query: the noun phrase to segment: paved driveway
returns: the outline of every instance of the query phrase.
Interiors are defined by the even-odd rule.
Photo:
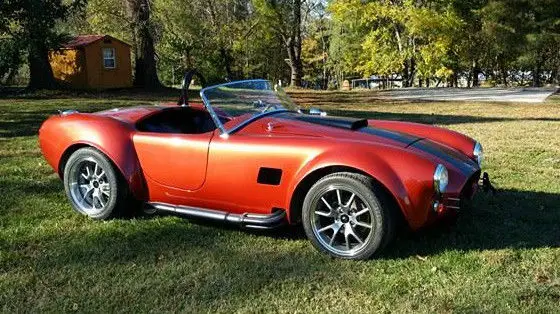
[[[425,100],[448,101],[493,101],[539,103],[543,101],[557,90],[557,88],[477,88],[473,89],[455,88],[432,88],[428,89],[416,88],[407,88],[405,89],[397,89],[381,93],[382,97],[392,99],[406,99]]]

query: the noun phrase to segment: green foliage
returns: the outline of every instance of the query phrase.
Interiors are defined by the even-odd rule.
[[[346,58],[352,59],[350,72],[357,72],[364,76],[375,75],[389,76],[409,71],[408,76],[412,77],[417,74],[421,77],[428,78],[432,76],[448,75],[449,70],[449,61],[447,57],[453,48],[453,44],[456,30],[461,28],[462,22],[449,6],[444,6],[436,2],[426,2],[420,7],[416,1],[393,2],[389,1],[376,1],[364,3],[358,0],[342,0],[332,2],[330,8],[335,22],[347,33],[358,33],[353,36],[343,36],[348,38],[345,42],[357,42],[361,46],[346,50]]]
[[[159,75],[166,84],[178,84],[183,70],[196,67],[208,77],[208,82],[218,82],[230,79],[257,77],[288,80],[300,76],[313,86],[339,86],[343,79],[374,75],[402,77],[407,85],[418,84],[419,80],[432,80],[454,85],[461,76],[474,86],[482,73],[491,84],[539,85],[557,83],[560,79],[560,0],[542,0],[319,0],[149,0],[151,15],[150,27],[155,43]],[[109,34],[131,43],[135,54],[139,44],[124,0],[90,0],[84,8],[85,0],[4,0],[0,6],[0,37],[3,42],[0,52],[0,76],[5,78],[23,63],[22,56],[44,55],[47,50],[58,46],[64,33],[88,33]]]
[[[278,78],[282,76],[283,51],[272,33],[268,31],[260,15],[253,10],[251,2],[247,0],[222,0],[209,2],[205,0],[194,1],[188,0],[174,0],[168,1],[156,0],[154,4],[157,22],[161,27],[161,35],[157,46],[160,59],[159,67],[162,73],[162,79],[170,84],[174,73],[176,85],[182,71],[189,68],[197,68],[206,76],[209,82],[223,82],[226,78],[233,79],[248,77],[257,77]]]
[[[55,86],[47,55],[49,49],[56,49],[66,39],[66,35],[57,31],[56,27],[57,23],[64,21],[72,12],[83,9],[86,0],[76,0],[68,3],[61,0],[4,0],[0,5],[0,31],[4,38],[8,38],[8,46],[2,48],[3,54],[12,55],[9,59],[12,67],[16,67],[21,63],[12,56],[26,49],[30,68],[30,87],[51,88]]]
[[[0,84],[4,83],[9,84],[15,76],[18,70],[23,62],[23,54],[24,48],[21,42],[11,37],[3,37],[5,38],[0,37]]]
[[[131,21],[126,12],[125,1],[121,0],[87,0],[87,5],[84,10],[75,12],[67,16],[67,23],[59,23],[58,27],[62,31],[73,34],[106,34],[125,41],[129,43],[133,43],[133,30]]]

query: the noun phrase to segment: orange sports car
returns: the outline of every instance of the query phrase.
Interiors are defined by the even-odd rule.
[[[217,220],[251,228],[269,229],[285,224],[302,224],[308,237],[316,248],[335,257],[351,259],[365,259],[380,251],[393,238],[397,221],[402,218],[411,229],[418,229],[461,209],[464,200],[469,200],[476,191],[480,176],[483,151],[480,143],[462,134],[438,127],[406,122],[371,120],[329,116],[318,110],[302,111],[278,88],[265,80],[245,80],[203,88],[200,92],[202,103],[189,102],[184,94],[178,104],[118,108],[94,113],[67,111],[46,120],[39,130],[39,141],[44,157],[61,178],[72,207],[78,212],[94,219],[107,219],[133,210],[140,205],[147,211],[172,213],[190,218]]]

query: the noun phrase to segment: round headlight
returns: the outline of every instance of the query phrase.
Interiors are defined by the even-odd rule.
[[[473,154],[477,160],[479,166],[480,168],[484,159],[484,154],[482,145],[478,142],[476,142],[473,150]]]
[[[442,164],[438,164],[434,173],[433,180],[434,178],[434,188],[436,192],[441,194],[445,192],[448,184],[448,172],[446,168]]]

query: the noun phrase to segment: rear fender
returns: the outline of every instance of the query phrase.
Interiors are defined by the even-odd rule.
[[[40,129],[40,144],[46,158],[59,174],[63,173],[65,160],[72,152],[81,147],[86,146],[94,147],[103,153],[113,162],[129,185],[132,193],[138,199],[147,200],[147,193],[141,169],[132,140],[133,128],[122,122],[108,117],[85,114],[74,114],[66,116],[55,116],[46,121]]]

